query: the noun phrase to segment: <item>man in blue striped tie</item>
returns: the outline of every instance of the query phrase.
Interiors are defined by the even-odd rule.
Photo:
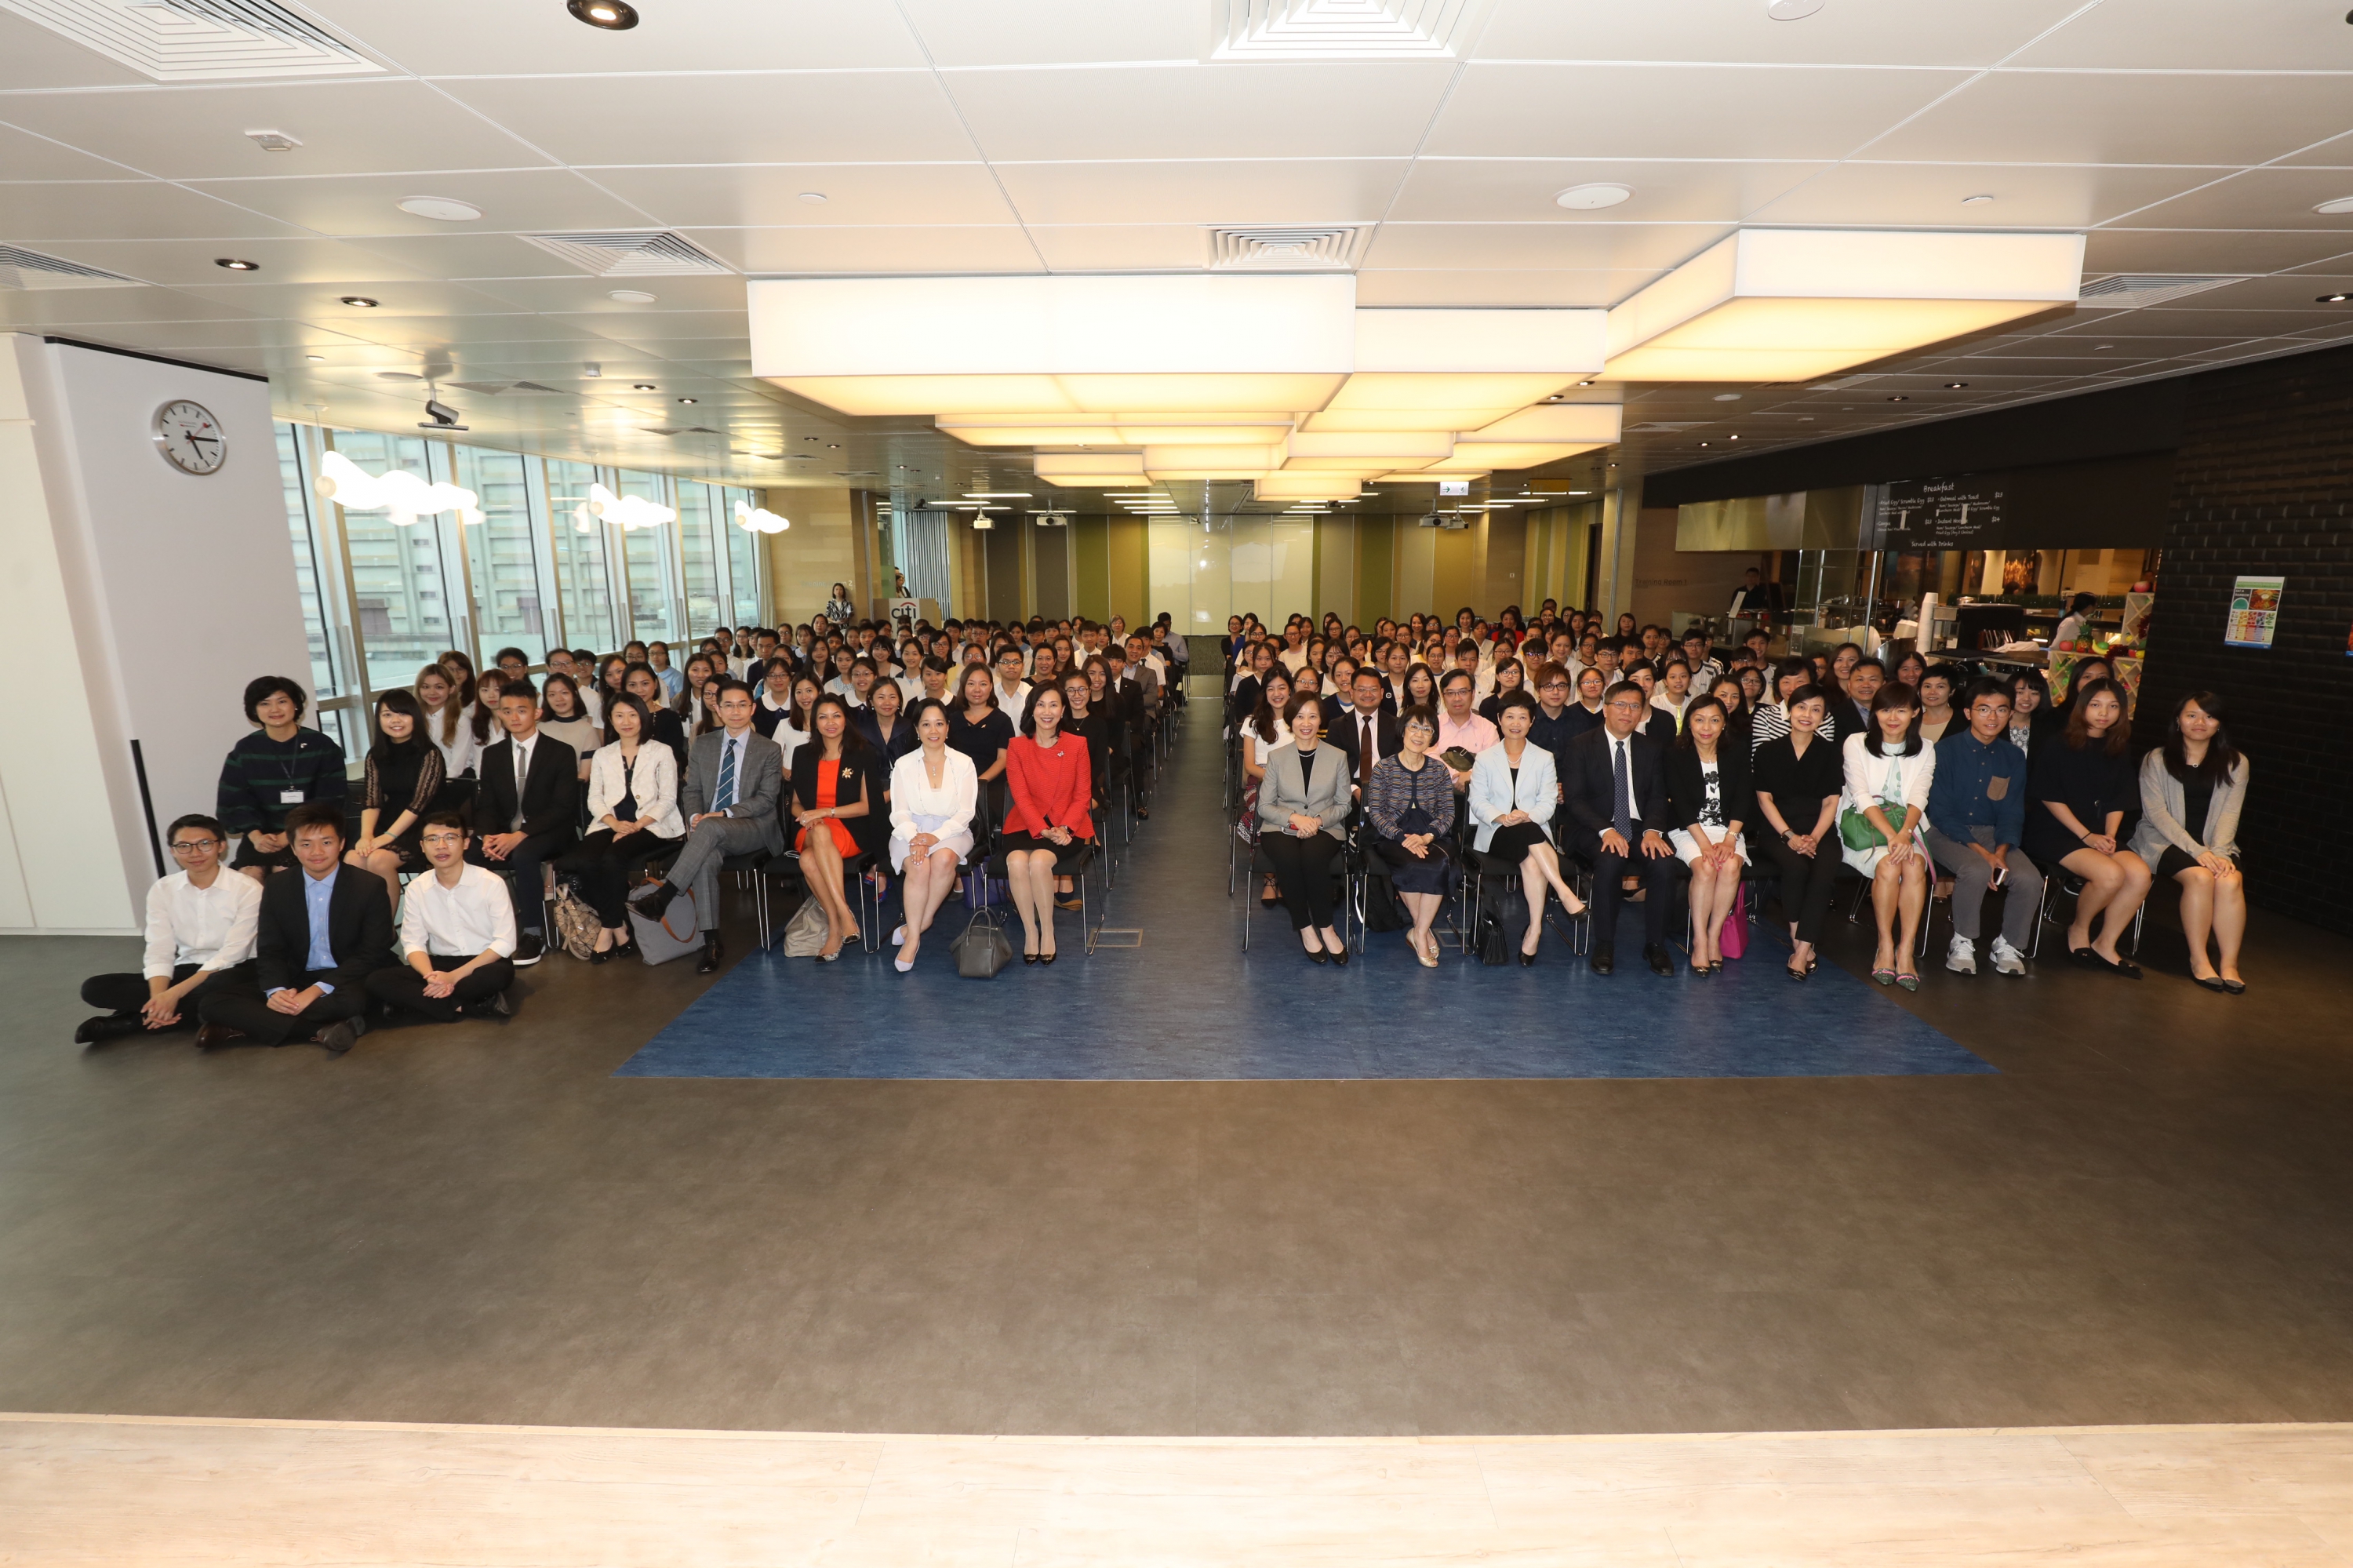
[[[636,911],[659,920],[680,892],[691,890],[705,948],[697,967],[699,973],[714,973],[723,958],[719,926],[719,871],[727,857],[763,849],[780,853],[784,843],[779,808],[783,779],[783,752],[776,743],[760,736],[754,727],[755,703],[749,686],[733,678],[721,683],[715,707],[723,727],[695,738],[678,801],[689,827],[685,844],[663,882],[632,902]]]

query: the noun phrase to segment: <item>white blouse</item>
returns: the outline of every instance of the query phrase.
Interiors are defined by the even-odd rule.
[[[479,747],[473,734],[470,706],[459,719],[454,739],[446,743],[441,739],[443,715],[438,713],[427,715],[425,725],[428,737],[441,754],[445,779],[455,779],[476,769],[479,760]]]
[[[924,751],[920,747],[901,757],[892,768],[891,778],[891,825],[893,837],[906,841],[921,831],[915,819],[920,816],[944,817],[947,820],[934,834],[944,841],[968,830],[977,806],[977,773],[970,758],[952,748],[945,750],[941,786],[935,789],[931,786]]]
[[[1905,807],[1916,807],[1925,811],[1935,772],[1936,751],[1925,743],[1914,756],[1873,756],[1867,748],[1867,736],[1853,734],[1844,741],[1841,753],[1845,785],[1845,807],[1859,810],[1882,800],[1898,800]]]

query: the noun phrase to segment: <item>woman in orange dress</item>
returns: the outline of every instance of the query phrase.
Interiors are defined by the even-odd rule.
[[[795,844],[802,858],[805,883],[826,914],[828,936],[816,958],[818,962],[835,961],[858,923],[846,896],[844,866],[859,858],[861,849],[849,822],[867,818],[871,810],[868,773],[871,750],[850,724],[847,705],[839,696],[828,694],[818,698],[812,712],[813,737],[796,751],[791,767],[790,812],[799,827]]]

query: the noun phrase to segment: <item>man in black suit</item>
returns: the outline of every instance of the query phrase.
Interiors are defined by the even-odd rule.
[[[1331,713],[1324,738],[1347,758],[1348,770],[1360,800],[1377,762],[1401,750],[1401,727],[1397,715],[1386,701],[1387,688],[1381,677],[1370,665],[1357,671],[1350,684],[1351,705],[1344,709],[1335,703],[1326,705]]]
[[[343,816],[340,803],[313,801],[289,810],[284,824],[301,874],[272,877],[264,884],[258,918],[255,979],[259,986],[211,992],[200,1003],[198,1047],[208,1048],[245,1036],[276,1047],[296,1039],[310,1040],[341,1055],[364,1033],[372,1002],[364,982],[369,974],[391,962],[392,916],[380,879],[343,864]]]
[[[519,936],[512,962],[517,969],[538,963],[545,951],[542,865],[574,847],[578,833],[578,756],[569,744],[538,732],[539,695],[528,681],[510,683],[501,690],[496,712],[508,737],[484,749],[478,766],[480,782],[475,803],[475,836],[465,855],[469,862],[507,874]]]
[[[1623,876],[1639,874],[1646,885],[1644,956],[1654,974],[1670,977],[1674,969],[1666,947],[1667,919],[1674,885],[1674,853],[1664,834],[1668,822],[1662,747],[1640,732],[1649,705],[1639,684],[1621,681],[1604,694],[1602,726],[1581,735],[1567,747],[1569,764],[1563,791],[1576,846],[1595,866],[1594,929],[1590,964],[1596,973],[1607,975],[1614,969],[1614,938]]]

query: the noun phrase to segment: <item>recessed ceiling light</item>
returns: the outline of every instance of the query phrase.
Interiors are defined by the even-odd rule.
[[[608,298],[619,302],[631,303],[654,303],[657,297],[650,292],[638,290],[616,290],[608,292]]]
[[[1991,203],[1995,198],[1991,194],[1977,194],[1963,197],[1960,205],[1979,205]]]
[[[1768,0],[1765,9],[1769,19],[1779,21],[1802,19],[1813,15],[1821,9],[1825,0]]]
[[[828,200],[827,193],[817,191],[799,193],[798,199],[802,202],[813,205],[824,204]]]
[[[340,297],[340,302],[346,306],[357,308],[377,308],[379,302],[375,299],[355,295]]]
[[[2353,196],[2326,201],[2316,206],[2314,212],[2325,215],[2337,215],[2353,214]]]
[[[1630,187],[1616,183],[1591,183],[1563,189],[1554,198],[1557,206],[1568,210],[1598,210],[1614,207],[1628,201],[1633,194]]]
[[[567,0],[567,9],[572,16],[588,25],[605,30],[628,30],[638,26],[638,16],[635,8],[623,0]]]
[[[1964,389],[1969,386],[1967,382],[1957,381],[1944,384],[1945,389]]]
[[[692,405],[698,402],[697,398],[691,397],[681,397],[675,400],[681,405]]]
[[[2094,345],[2094,351],[2104,351],[2113,349],[2116,345],[2112,344],[2099,344]]]
[[[215,265],[224,269],[240,271],[255,271],[259,270],[259,264],[248,260],[227,258],[220,258],[215,260]]]
[[[1892,403],[1908,401],[1908,396],[1903,395],[1890,396],[1886,400]]]
[[[322,355],[312,354],[305,355],[307,361],[313,362],[325,362],[326,356]]]
[[[398,208],[412,215],[441,221],[457,222],[478,219],[483,215],[480,208],[470,203],[455,198],[429,196],[411,196],[401,199],[396,204]]]
[[[2353,295],[2343,292],[2337,292],[2316,297],[2316,302],[2331,303],[2346,302],[2349,299],[2353,299]]]
[[[1708,448],[1713,444],[1709,441],[1705,440],[1701,440],[1696,444],[1702,448]]]
[[[642,383],[633,384],[632,389],[641,391],[655,391],[659,389],[655,384]]]
[[[1720,402],[1729,402],[1741,400],[1742,395],[1736,393],[1721,393],[1714,396],[1713,400]]]
[[[1577,381],[1577,386],[1583,387],[1588,387],[1597,384],[1593,378]]]
[[[1726,438],[1728,441],[1736,441],[1741,438],[1736,434],[1733,434]]]

